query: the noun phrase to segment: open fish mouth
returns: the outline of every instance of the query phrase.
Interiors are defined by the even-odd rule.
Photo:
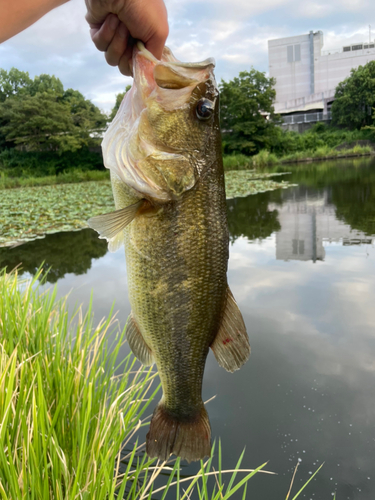
[[[126,95],[115,118],[109,127],[102,142],[104,165],[114,172],[129,186],[136,190],[141,196],[162,202],[173,200],[194,186],[200,173],[199,151],[204,149],[202,145],[204,139],[195,115],[191,111],[197,105],[200,95],[204,95],[204,103],[201,107],[203,120],[205,112],[209,117],[214,113],[218,92],[213,73],[215,62],[213,57],[197,63],[186,63],[178,61],[169,48],[165,47],[160,61],[147,50],[141,42],[137,42],[133,54],[133,66],[134,80],[132,88]],[[191,135],[195,140],[178,139],[189,136],[188,126],[192,128]],[[209,126],[208,120],[204,128]]]

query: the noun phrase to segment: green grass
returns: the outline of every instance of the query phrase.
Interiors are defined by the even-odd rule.
[[[256,155],[249,157],[241,154],[226,156],[223,157],[224,167],[225,171],[253,169],[260,169],[260,168],[281,163],[289,163],[315,159],[335,158],[348,155],[370,155],[373,149],[369,146],[356,145],[353,149],[346,149],[338,150],[327,145],[323,145],[313,149],[309,149],[279,156],[266,150],[262,150]]]
[[[255,167],[263,167],[267,165],[270,165],[278,163],[278,159],[275,154],[269,152],[269,151],[265,150],[261,150],[258,154],[252,157],[253,165]]]
[[[76,183],[90,181],[98,181],[109,180],[110,176],[108,170],[103,171],[95,170],[90,171],[90,170],[83,171],[77,169],[56,175],[37,177],[9,177],[8,172],[0,170],[0,189],[5,189],[23,187],[29,187],[61,184],[72,183]]]
[[[252,157],[247,156],[242,154],[235,154],[231,155],[224,155],[223,158],[224,171],[241,170],[247,169],[253,167]]]
[[[112,499],[125,497],[130,500],[151,500],[157,476],[164,478],[159,490],[166,499],[169,491],[178,489],[178,499],[184,500],[195,488],[202,500],[228,499],[266,465],[253,470],[240,471],[243,453],[232,471],[227,474],[221,468],[221,444],[206,463],[201,463],[196,476],[180,479],[180,459],[167,463],[148,459],[144,452],[144,444],[137,444],[137,430],[148,423],[145,418],[150,401],[158,389],[153,369],[137,368],[135,358],[131,355],[121,360],[120,350],[125,340],[124,331],[119,331],[114,318],[110,316],[94,328],[91,304],[85,316],[80,309],[69,319],[65,300],[56,301],[56,290],[41,293],[38,283],[40,273],[30,282],[20,280],[15,272],[8,274],[0,272],[0,330],[2,334],[0,342],[0,499]],[[113,344],[109,346],[108,339],[112,333]]]

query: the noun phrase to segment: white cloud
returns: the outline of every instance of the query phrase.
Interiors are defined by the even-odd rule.
[[[168,44],[178,57],[186,61],[200,60],[214,56],[217,63],[216,73],[217,79],[231,79],[241,71],[249,69],[251,65],[262,71],[268,71],[267,40],[280,37],[307,32],[311,29],[323,29],[325,38],[324,50],[345,44],[368,39],[368,27],[365,23],[368,19],[375,18],[375,6],[367,0],[334,0],[330,2],[315,1],[311,3],[302,3],[296,0],[266,0],[262,2],[250,2],[246,0],[208,0],[203,1],[166,0],[170,24],[170,35]],[[83,0],[72,0],[48,14],[34,25],[0,46],[0,68],[9,69],[14,66],[23,71],[28,71],[32,77],[42,73],[54,74],[61,79],[65,87],[76,88],[101,107],[109,111],[114,103],[116,93],[122,92],[130,80],[120,75],[117,69],[107,65],[102,54],[96,50],[90,39],[88,27],[84,18],[85,8]]]

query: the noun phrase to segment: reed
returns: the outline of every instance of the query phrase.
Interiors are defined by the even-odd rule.
[[[69,317],[65,299],[56,301],[56,289],[42,292],[39,282],[44,279],[40,271],[33,280],[26,281],[19,278],[16,271],[9,274],[1,271],[0,279],[0,498],[5,499],[31,498],[78,499],[112,499],[125,497],[130,500],[149,500],[156,492],[164,499],[170,490],[181,500],[189,498],[194,489],[203,500],[228,499],[248,482],[265,464],[254,470],[240,470],[243,453],[232,471],[222,471],[220,442],[216,453],[214,446],[211,458],[202,464],[196,475],[188,478],[180,478],[180,459],[166,463],[148,459],[144,451],[144,445],[137,444],[137,430],[148,423],[145,417],[150,402],[157,391],[156,374],[152,369],[138,368],[132,354],[121,360],[120,350],[125,340],[124,331],[120,331],[112,314],[94,329],[91,303],[85,315],[79,308]],[[158,476],[162,484],[156,490],[155,481]],[[213,459],[216,454],[218,463],[214,470]],[[110,346],[109,337],[115,338]]]

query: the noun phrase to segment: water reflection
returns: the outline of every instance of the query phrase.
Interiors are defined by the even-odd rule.
[[[245,198],[236,198],[227,200],[228,214],[228,222],[231,244],[239,237],[244,236],[251,240],[266,238],[276,231],[280,230],[280,223],[278,219],[278,211],[269,207],[271,193],[267,192],[256,196],[249,196]],[[273,197],[278,196],[273,193]]]
[[[0,248],[0,269],[5,267],[9,271],[20,265],[20,274],[27,272],[33,275],[44,261],[44,268],[51,268],[46,279],[51,283],[55,283],[67,273],[73,273],[77,275],[84,274],[91,268],[92,260],[97,259],[105,255],[107,251],[107,245],[105,241],[98,239],[97,233],[90,229],[85,230],[51,234],[42,239],[40,239],[17,246],[13,248]]]
[[[335,193],[336,185],[332,190],[326,189],[313,194],[301,186],[293,190],[293,197],[289,197],[280,204],[270,203],[268,208],[273,212],[277,211],[280,229],[276,234],[276,258],[283,260],[311,260],[315,262],[319,260],[324,260],[325,256],[324,244],[335,242],[345,245],[360,244],[372,244],[372,238],[364,232],[353,229],[351,225],[347,224],[344,217],[338,218],[337,208],[329,199],[330,191]]]
[[[228,278],[230,285],[243,313],[252,348],[251,360],[238,372],[228,375],[209,354],[204,383],[204,400],[217,396],[208,406],[213,435],[222,439],[224,468],[231,468],[246,445],[243,468],[254,468],[269,459],[268,469],[277,472],[278,476],[260,476],[251,480],[247,496],[261,500],[286,498],[294,465],[302,459],[293,495],[324,460],[324,468],[300,498],[328,499],[335,490],[339,500],[375,499],[375,477],[373,464],[375,455],[375,281],[375,226],[375,167],[372,161],[304,165],[293,169],[290,181],[300,185],[296,188],[227,201],[231,242]],[[122,250],[114,254],[106,253],[105,243],[97,239],[95,233],[88,230],[81,233],[63,233],[10,250],[1,249],[0,264],[13,267],[22,259],[32,274],[43,259],[57,268],[59,297],[73,288],[69,302],[87,304],[94,287],[94,310],[98,319],[108,313],[115,298],[120,325],[124,325],[131,308],[127,299],[125,259]],[[44,243],[56,236],[49,252],[43,254]],[[189,472],[200,466],[191,465]]]

